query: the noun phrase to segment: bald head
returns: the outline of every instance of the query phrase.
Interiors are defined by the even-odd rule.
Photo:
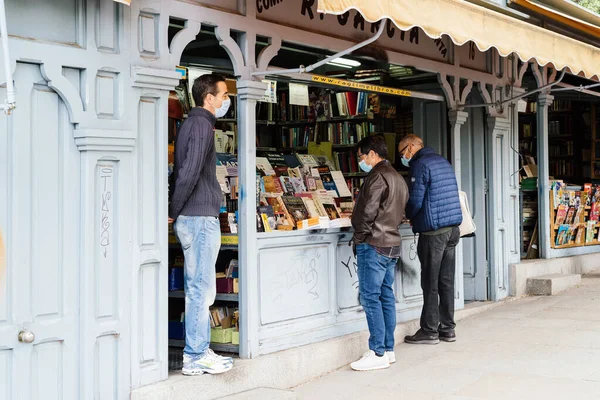
[[[400,155],[410,160],[418,151],[424,147],[422,139],[416,135],[410,134],[402,138],[398,146],[398,150]]]

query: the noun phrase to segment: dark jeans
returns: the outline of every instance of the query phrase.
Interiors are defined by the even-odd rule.
[[[381,356],[386,351],[394,351],[394,332],[396,325],[396,301],[393,288],[397,259],[384,256],[378,253],[374,247],[365,243],[356,245],[359,286],[359,298],[365,312],[370,333],[369,344],[369,349]]]
[[[451,231],[437,235],[419,235],[417,252],[421,265],[421,283],[424,301],[420,322],[421,329],[428,334],[438,335],[438,325],[441,332],[451,332],[455,329],[454,314],[455,252],[455,248],[460,238],[460,231],[458,227],[454,227]]]

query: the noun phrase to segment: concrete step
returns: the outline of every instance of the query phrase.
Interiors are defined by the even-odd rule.
[[[258,388],[255,389],[224,397],[221,399],[234,400],[295,400],[297,399],[296,395],[293,391],[270,388]]]
[[[561,292],[578,285],[581,283],[581,274],[551,274],[529,278],[527,280],[527,293],[530,295],[555,295]]]

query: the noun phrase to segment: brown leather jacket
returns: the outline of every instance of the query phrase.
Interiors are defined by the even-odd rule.
[[[388,247],[399,246],[401,242],[399,227],[405,217],[405,207],[409,197],[406,183],[402,176],[394,169],[388,161],[384,160],[377,164],[366,177],[359,194],[352,216],[352,225],[355,231],[353,239],[354,244],[366,243],[379,247]]]

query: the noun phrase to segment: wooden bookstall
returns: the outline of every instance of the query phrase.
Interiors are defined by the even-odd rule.
[[[583,209],[578,218],[571,223],[567,224],[557,224],[557,215],[560,204],[556,204],[554,194],[551,190],[549,195],[551,218],[551,244],[552,248],[559,249],[587,246],[600,245],[600,241],[598,235],[598,231],[600,227],[600,221],[597,221],[593,226],[593,240],[585,242],[588,232],[587,222],[589,221],[592,206],[588,206],[582,205]],[[583,230],[583,234],[579,235],[575,234],[575,235],[567,233],[568,236],[566,244],[559,244],[557,243],[562,242],[559,237],[561,226],[565,227],[568,226],[579,233],[579,230]],[[582,191],[571,191],[575,196],[581,198]],[[580,240],[576,241],[579,236]],[[567,206],[567,213],[569,212]]]

